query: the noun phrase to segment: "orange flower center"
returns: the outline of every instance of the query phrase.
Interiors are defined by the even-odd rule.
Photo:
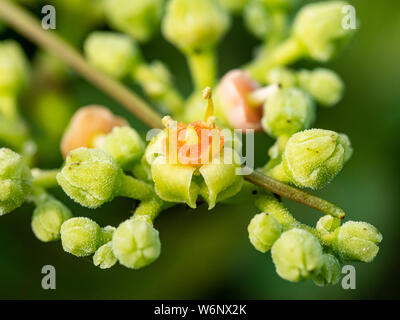
[[[208,163],[218,154],[219,154],[224,144],[224,138],[220,129],[209,124],[203,121],[197,121],[189,124],[181,123],[174,127],[168,127],[168,135],[164,142],[164,151],[166,154],[169,163],[178,163],[183,165],[200,166]]]

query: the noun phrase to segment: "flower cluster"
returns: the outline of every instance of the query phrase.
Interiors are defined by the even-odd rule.
[[[162,118],[163,128],[146,144],[142,137],[124,118],[114,115],[105,106],[91,105],[82,107],[72,116],[62,134],[60,149],[64,160],[60,169],[50,170],[31,168],[35,146],[18,112],[18,95],[29,83],[29,64],[19,44],[10,40],[0,42],[0,142],[5,147],[0,149],[0,215],[10,213],[27,201],[34,205],[31,226],[36,237],[44,242],[61,240],[63,250],[77,257],[93,256],[93,264],[102,269],[111,268],[118,262],[127,268],[138,269],[153,263],[162,253],[159,233],[154,226],[155,218],[164,210],[183,203],[194,209],[205,202],[210,211],[219,203],[240,194],[260,212],[252,218],[248,227],[249,240],[255,249],[263,253],[270,251],[278,275],[284,279],[295,282],[311,278],[317,285],[334,284],[339,280],[341,263],[348,260],[371,262],[378,253],[382,235],[375,227],[365,222],[348,221],[342,224],[343,215],[334,213],[321,204],[320,209],[326,213],[314,227],[300,223],[284,206],[276,195],[249,184],[241,174],[241,157],[234,129],[263,131],[277,141],[268,149],[269,161],[256,173],[267,175],[272,183],[296,195],[295,201],[306,194],[301,188],[320,189],[332,181],[351,157],[353,151],[348,135],[314,127],[317,106],[332,107],[343,98],[344,84],[334,71],[325,68],[295,70],[289,66],[303,58],[325,63],[336,56],[355,32],[342,28],[342,9],[346,2],[332,1],[311,4],[301,7],[290,25],[291,17],[299,4],[299,0],[141,0],[106,0],[90,6],[97,19],[104,19],[113,31],[93,31],[84,35],[83,54],[87,62],[111,82],[132,80],[161,112],[170,115]],[[254,60],[242,67],[231,70],[219,78],[217,70],[217,46],[229,29],[232,14],[242,15],[248,30],[263,41]],[[192,77],[194,90],[186,100],[176,88],[171,71],[162,61],[146,61],[138,45],[151,39],[160,27],[162,34],[186,56]],[[101,227],[93,218],[75,217],[69,209],[52,195],[50,189],[59,186],[70,199],[87,208],[96,209],[117,197],[125,197],[139,202],[132,216],[118,225]],[[57,63],[49,59],[36,65],[52,74],[61,72]],[[60,103],[60,96],[56,95],[39,101],[40,108]],[[60,130],[57,126],[48,131],[56,134]],[[70,10],[78,10],[71,5],[64,4]]]

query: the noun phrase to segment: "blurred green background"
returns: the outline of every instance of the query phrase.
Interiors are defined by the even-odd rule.
[[[400,144],[398,139],[400,132],[400,3],[396,0],[375,1],[356,0],[348,2],[354,5],[361,24],[354,40],[341,56],[328,65],[342,76],[346,85],[346,93],[342,102],[333,109],[318,109],[318,119],[315,126],[347,133],[351,139],[355,151],[353,157],[333,183],[318,194],[346,209],[347,219],[368,221],[378,227],[384,237],[379,254],[372,264],[354,263],[357,274],[356,290],[343,290],[340,285],[319,288],[310,281],[294,284],[281,279],[276,273],[269,253],[263,255],[252,247],[247,238],[247,226],[251,218],[258,211],[246,202],[219,205],[210,213],[203,205],[196,211],[179,206],[162,213],[156,223],[162,242],[162,254],[155,263],[144,269],[135,271],[119,266],[103,271],[93,266],[90,259],[79,259],[63,252],[60,243],[43,244],[35,238],[30,228],[30,218],[33,208],[29,205],[0,218],[0,299],[207,299],[218,298],[241,299],[367,299],[400,298],[399,268],[400,220],[399,204],[400,176],[399,164]],[[248,61],[259,42],[244,29],[241,17],[236,17],[230,31],[219,48],[221,74]],[[145,133],[146,127],[117,104],[69,70],[69,80],[58,87],[50,88],[64,93],[74,108],[90,103],[103,104],[129,119],[132,125]],[[168,63],[182,92],[189,94],[191,89],[187,67],[183,55],[159,36],[142,48],[148,60],[159,59]],[[29,119],[40,142],[38,165],[51,168],[60,165],[61,158],[58,151],[57,142],[43,134],[41,125],[34,122],[35,92],[39,83],[34,82],[22,100],[21,107],[25,117]],[[94,217],[101,225],[118,223],[128,217],[132,204],[128,199],[118,199],[96,211],[82,208],[68,200],[62,192],[55,189],[53,193],[70,205],[76,215]],[[101,23],[92,25],[82,18],[86,12],[63,15],[58,11],[58,31],[79,47],[87,30],[107,28]],[[46,264],[55,265],[57,273],[57,289],[46,291],[41,288],[41,269]],[[298,220],[314,224],[320,215],[317,211],[286,201]],[[256,136],[256,164],[261,165],[266,161],[268,149],[272,142],[264,133]],[[7,29],[0,34],[0,39],[15,38],[22,44],[32,59],[36,56],[37,48],[11,30]],[[26,0],[25,7],[40,15],[40,6]],[[51,124],[58,114],[50,111],[45,116]],[[313,67],[317,64],[305,62],[298,66]]]

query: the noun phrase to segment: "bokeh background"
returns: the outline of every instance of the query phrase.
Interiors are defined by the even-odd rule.
[[[163,212],[156,223],[162,242],[162,253],[157,262],[144,269],[135,272],[118,265],[109,270],[103,271],[94,266],[89,259],[79,259],[62,251],[60,242],[47,244],[42,243],[35,238],[30,228],[30,218],[33,208],[28,204],[0,219],[0,299],[222,299],[367,299],[400,298],[399,268],[400,220],[399,203],[400,179],[399,161],[400,151],[400,2],[396,0],[375,1],[355,0],[349,2],[355,6],[357,17],[361,22],[357,35],[345,52],[328,66],[340,74],[346,84],[346,93],[342,102],[333,109],[318,109],[318,119],[315,126],[347,133],[351,139],[355,151],[353,157],[333,183],[318,194],[341,206],[347,211],[347,219],[368,221],[377,226],[384,236],[380,251],[374,262],[369,264],[355,263],[357,275],[356,290],[343,290],[340,285],[319,288],[310,281],[294,284],[281,279],[276,273],[269,253],[264,255],[253,249],[247,238],[247,226],[251,218],[258,211],[245,201],[219,205],[211,213],[203,206],[196,211],[180,206]],[[120,106],[69,70],[58,70],[67,74],[67,79],[60,83],[48,77],[38,49],[28,41],[6,27],[0,34],[0,39],[15,38],[23,45],[34,64],[34,81],[21,99],[22,114],[28,119],[39,145],[38,166],[50,168],[59,166],[62,160],[58,150],[58,139],[66,118],[80,106],[93,103],[106,105],[116,113],[125,116],[135,128],[144,133],[147,128]],[[241,17],[235,17],[232,27],[219,48],[221,74],[248,61],[259,43],[244,28]],[[55,4],[57,11],[57,32],[77,47],[82,47],[82,41],[89,30],[108,29],[100,20],[87,19],[83,5],[68,11],[63,0],[45,2]],[[159,59],[169,64],[181,91],[188,95],[191,89],[185,58],[159,35],[142,47],[147,60]],[[76,215],[94,217],[101,225],[116,224],[128,217],[132,204],[128,199],[118,199],[96,211],[82,208],[68,200],[62,192],[54,189],[54,194],[69,205]],[[57,289],[46,291],[41,288],[41,267],[46,264],[55,265],[57,272]],[[314,224],[320,216],[318,212],[298,204],[285,201],[299,220]],[[267,151],[272,142],[264,133],[256,136],[256,164],[261,165],[267,160]],[[23,1],[25,7],[39,16],[41,6],[35,1]],[[64,105],[52,103],[52,93],[64,95]],[[313,67],[318,65],[303,61],[298,66]],[[137,93],[142,94],[138,88],[132,87]]]

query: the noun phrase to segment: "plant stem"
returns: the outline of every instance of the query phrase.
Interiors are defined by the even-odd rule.
[[[31,172],[34,179],[33,184],[37,187],[43,188],[45,189],[54,187],[58,185],[56,178],[57,175],[59,171],[59,169],[46,170],[35,168],[31,170]]]
[[[73,68],[80,74],[94,85],[108,94],[143,121],[153,128],[162,128],[161,116],[149,107],[147,103],[124,86],[110,77],[90,66],[80,54],[68,44],[51,31],[46,31],[42,29],[39,22],[34,17],[19,6],[6,0],[0,0],[0,17],[17,31],[24,35],[35,43],[51,52]],[[264,189],[331,215],[344,218],[344,211],[335,205],[299,189],[281,183],[258,172],[253,172],[252,174],[245,176],[246,180]],[[280,61],[287,62],[298,56],[298,48],[295,44],[288,42],[280,50],[287,53],[279,59]],[[148,185],[142,182],[147,190]],[[277,52],[274,56],[278,59]]]
[[[202,52],[191,53],[187,55],[188,62],[189,66],[192,76],[195,88],[195,91],[200,92],[208,86],[213,87],[215,83],[216,75],[216,59],[214,50],[210,48],[210,50]]]
[[[123,174],[121,177],[121,183],[117,193],[117,195],[143,201],[145,200],[149,200],[153,198],[155,194],[153,188],[148,184],[140,180],[134,178],[130,176]]]
[[[310,194],[306,192],[273,179],[259,172],[255,171],[253,173],[243,177],[248,181],[271,192],[281,196],[298,202],[338,218],[343,219],[345,215],[345,213],[342,209],[331,203],[325,200]]]
[[[293,38],[289,38],[283,42],[270,50],[262,50],[255,60],[249,64],[245,67],[250,73],[253,78],[262,83],[265,83],[268,71],[277,66],[284,66],[289,64],[295,61],[300,58],[303,54],[303,48],[297,40]]]
[[[144,122],[152,127],[163,128],[160,116],[153,110],[140,98],[130,90],[107,75],[88,64],[82,56],[71,46],[51,31],[47,31],[43,29],[37,19],[18,5],[7,0],[0,0],[0,17],[17,31],[60,58],[89,81],[112,97],[133,113]]]

